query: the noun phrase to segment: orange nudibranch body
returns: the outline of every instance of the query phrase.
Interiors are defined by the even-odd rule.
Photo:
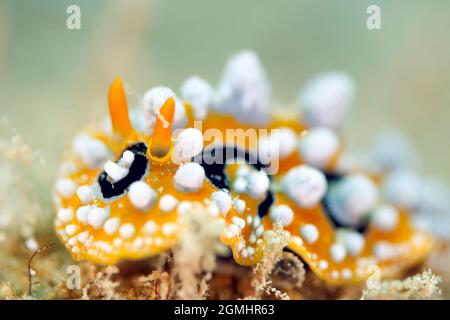
[[[279,225],[290,234],[288,248],[300,256],[317,276],[328,283],[339,284],[355,283],[367,279],[371,266],[377,266],[384,276],[392,275],[420,261],[430,251],[433,241],[430,235],[413,227],[408,213],[403,209],[388,205],[378,194],[376,182],[355,167],[341,173],[343,147],[337,135],[329,129],[309,127],[296,119],[274,119],[263,125],[255,126],[218,111],[210,111],[203,120],[203,131],[214,128],[225,135],[227,129],[268,129],[269,135],[257,135],[251,145],[239,144],[219,144],[210,140],[199,141],[187,134],[172,136],[174,122],[178,111],[188,115],[187,124],[193,124],[192,102],[182,104],[173,96],[167,97],[152,116],[155,120],[151,132],[133,129],[121,80],[117,78],[111,86],[108,100],[112,131],[96,129],[83,132],[75,138],[72,151],[62,165],[60,176],[55,185],[55,202],[57,209],[55,224],[56,232],[75,260],[87,260],[100,264],[114,264],[122,260],[146,258],[168,250],[177,244],[186,226],[186,217],[193,208],[198,208],[225,222],[221,240],[231,248],[235,261],[242,265],[255,265],[265,252],[267,232]],[[233,150],[233,156],[220,163],[193,162],[195,156],[209,154],[213,148],[217,152]],[[268,173],[267,169],[273,159],[270,154],[258,154],[265,146],[276,147],[278,166],[276,172]],[[174,149],[188,153],[187,161],[173,161]]]

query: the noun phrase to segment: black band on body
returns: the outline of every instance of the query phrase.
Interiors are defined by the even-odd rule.
[[[225,173],[225,168],[227,164],[232,163],[232,160],[244,160],[245,164],[250,165],[258,171],[266,168],[269,166],[262,163],[257,156],[250,152],[241,148],[231,145],[216,145],[205,148],[202,153],[195,158],[195,162],[199,163],[204,168],[206,176],[211,183],[219,189],[225,189],[230,191],[230,183],[229,179]],[[270,189],[269,189],[263,201],[258,205],[258,214],[261,218],[266,215],[274,201],[273,195]],[[269,179],[273,179],[272,178],[269,174]]]
[[[133,152],[134,156],[134,160],[130,167],[127,175],[123,178],[115,182],[114,183],[108,180],[108,175],[104,170],[100,175],[98,179],[102,194],[104,198],[108,199],[123,194],[132,183],[141,180],[147,170],[148,160],[146,156],[147,148],[145,143],[140,142],[132,145],[126,148],[123,152],[128,151],[126,150]]]

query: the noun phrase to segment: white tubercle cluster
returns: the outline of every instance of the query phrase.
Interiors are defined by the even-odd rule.
[[[93,187],[88,185],[83,185],[79,187],[78,187],[76,191],[76,193],[82,204],[86,204],[90,202],[95,198],[96,194],[96,193]]]
[[[243,200],[236,198],[233,201],[234,205],[236,209],[239,213],[243,213],[246,208],[246,202]]]
[[[145,211],[151,208],[156,200],[157,196],[156,191],[151,188],[148,184],[142,181],[136,181],[130,185],[128,193],[128,197],[132,205],[138,210]]]
[[[104,169],[113,183],[118,181],[122,179],[128,175],[130,166],[131,166],[134,160],[134,153],[128,150],[126,150],[122,155],[121,159],[117,163],[110,160],[107,161],[104,166]]]
[[[166,213],[174,210],[178,204],[178,200],[173,196],[168,194],[162,195],[159,201],[159,208],[161,211]]]
[[[330,214],[340,223],[345,226],[351,226],[356,227],[362,224],[376,205],[379,197],[378,190],[374,182],[364,175],[358,174],[354,174],[345,177],[341,180],[331,185],[325,199],[330,210]]]
[[[318,128],[313,128],[305,135],[300,138],[299,149],[301,156],[306,163],[320,169],[325,169],[331,160],[337,153],[339,149],[339,139],[336,133],[330,129],[323,127],[316,127]]]
[[[278,205],[273,207],[272,206],[270,213],[270,217],[273,223],[281,223],[282,226],[285,227],[289,226],[292,222],[294,218],[294,213],[293,211],[289,206],[285,205]]]
[[[270,185],[270,180],[266,173],[262,170],[257,171],[253,170],[248,167],[244,165],[239,168],[236,174],[236,178],[233,184],[233,190],[237,193],[245,193],[250,195],[254,199],[258,199],[265,195],[269,189]]]
[[[174,177],[175,186],[178,191],[185,192],[196,192],[202,187],[205,176],[205,172],[203,167],[197,163],[193,162],[189,162],[191,163],[182,164],[178,169]]]
[[[99,140],[91,137],[85,134],[80,134],[74,138],[72,146],[74,152],[88,168],[94,169],[101,168],[108,158],[110,158],[111,154],[109,150],[105,144]]]
[[[230,196],[227,192],[223,191],[217,191],[213,193],[212,193],[211,197],[214,202],[222,215],[226,215],[228,213],[232,206],[232,200]]]
[[[349,255],[353,256],[357,256],[361,253],[364,248],[365,244],[365,240],[363,235],[360,233],[356,231],[349,229],[344,229],[337,232],[339,240],[346,249]]]
[[[408,171],[401,170],[403,171],[396,171],[388,175],[388,176],[383,182],[382,187],[382,191],[383,195],[388,202],[403,208],[409,209],[411,210],[416,208],[418,204],[419,197],[420,183],[420,179],[414,174]]]
[[[319,203],[325,194],[327,187],[327,182],[323,173],[316,169],[307,165],[300,165],[289,170],[287,174],[282,178],[281,185],[282,189],[285,194],[300,207],[306,208],[311,207]]]
[[[343,245],[339,243],[336,243],[330,246],[329,253],[331,258],[334,262],[339,263],[343,261],[346,258],[347,254],[347,250],[344,245]]]
[[[315,243],[318,240],[319,236],[319,232],[317,227],[313,224],[305,224],[301,226],[299,230],[300,232],[300,234],[305,241],[311,244]]]
[[[345,116],[349,110],[354,97],[354,80],[348,75],[343,73],[331,72],[316,77],[311,80],[300,93],[298,99],[303,113],[304,121],[312,127],[324,126],[334,130],[339,129]]]
[[[110,215],[109,208],[103,208],[95,206],[91,206],[93,207],[88,207],[86,214],[86,222],[90,225],[95,229],[98,229],[103,226],[103,225]],[[84,207],[80,207],[77,211],[77,218],[78,216],[78,211]]]
[[[386,205],[381,207],[380,207],[375,210],[372,215],[372,224],[376,226],[379,229],[386,232],[392,231],[397,225],[399,217],[396,208]]]
[[[258,199],[265,195],[266,193],[269,189],[270,185],[270,181],[267,175],[264,171],[260,170],[258,171],[253,171],[248,175],[247,180],[247,186],[249,195],[254,199]]]
[[[167,87],[159,86],[151,89],[146,92],[143,97],[142,101],[142,105],[144,120],[146,127],[146,132],[151,133],[156,122],[156,118],[161,116],[159,111],[168,98],[173,97],[175,100],[175,110],[173,122],[172,129],[176,129],[185,127],[187,119],[185,109],[183,103],[179,100],[171,89]]]
[[[123,239],[129,239],[133,237],[136,231],[136,230],[133,224],[131,223],[127,223],[122,225],[121,225],[119,229],[119,233]]]
[[[103,228],[105,232],[109,235],[112,235],[117,232],[117,231],[119,228],[121,220],[117,217],[112,217],[114,218],[109,218],[109,219],[105,221]]]
[[[197,155],[202,151],[203,147],[203,136],[200,130],[193,128],[188,128],[182,130],[176,137],[174,146],[172,154],[172,161],[177,164],[189,162]]]
[[[269,104],[271,99],[271,86],[264,69],[256,53],[252,51],[242,51],[231,57],[225,67],[224,72],[217,91],[215,107],[222,112],[229,113],[233,115],[242,122],[254,124],[264,124],[268,122],[270,118],[270,108]]]
[[[213,89],[209,83],[203,79],[197,76],[193,76],[184,81],[181,88],[181,95],[183,99],[189,102],[192,107],[195,120],[203,120],[206,116],[208,112],[208,108],[213,104],[214,93]]]
[[[283,159],[289,156],[296,149],[297,143],[297,138],[295,133],[292,129],[285,127],[280,128],[272,130],[269,135],[260,137],[258,143],[258,153],[261,159],[268,163],[276,159]]]

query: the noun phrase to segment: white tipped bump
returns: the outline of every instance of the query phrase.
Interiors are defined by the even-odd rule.
[[[234,225],[238,226],[239,229],[243,229],[244,228],[246,224],[245,220],[239,217],[235,216],[234,215],[231,219],[231,220]]]
[[[239,213],[243,213],[246,207],[246,202],[243,200],[239,199],[235,198],[237,199],[234,199],[234,204],[236,208],[236,209]]]
[[[240,228],[238,226],[234,224],[230,224],[227,228],[224,233],[224,236],[227,238],[232,238],[239,234],[240,232]]]
[[[297,138],[295,132],[291,129],[287,127],[281,127],[271,136],[275,138],[275,141],[277,141],[278,147],[279,155],[281,159],[285,158],[291,154],[295,150],[297,143]]]
[[[68,234],[66,235],[72,236],[78,229],[77,225],[73,224],[70,224],[65,227],[65,232]]]
[[[348,111],[353,100],[354,92],[354,81],[349,75],[336,72],[331,72],[313,78],[305,87],[299,95],[299,102],[303,112],[304,119],[311,127],[324,126],[333,129],[338,129],[341,125],[344,118]]]
[[[89,211],[87,215],[87,220],[88,224],[92,226],[95,230],[96,229],[100,228],[109,217],[109,210],[104,208],[98,207],[92,207]]]
[[[240,165],[236,173],[237,178],[238,177],[247,178],[251,171],[251,168],[247,165]]]
[[[341,262],[345,259],[347,255],[347,251],[345,247],[342,244],[336,243],[330,247],[330,255],[333,261],[337,263]]]
[[[118,229],[120,225],[120,219],[116,217],[115,217],[108,219],[105,223],[103,229],[104,227],[104,231],[109,235],[113,235]]]
[[[186,200],[180,202],[177,208],[177,213],[180,215],[186,215],[190,213],[193,207],[193,205],[190,201]]]
[[[216,107],[219,111],[229,113],[233,115],[242,122],[256,124],[264,124],[268,122],[270,118],[270,110],[269,106],[271,98],[271,86],[264,69],[256,53],[252,51],[241,51],[229,59],[224,70],[223,76],[218,87]]]
[[[360,254],[364,248],[365,242],[364,236],[359,233],[354,231],[348,231],[343,234],[343,244],[351,256],[356,256]]]
[[[157,195],[155,191],[146,183],[142,181],[136,181],[131,184],[129,188],[128,197],[132,205],[138,210],[145,211],[152,207],[156,199]]]
[[[96,169],[102,167],[107,160],[110,156],[110,152],[104,143],[96,139],[84,134],[76,136],[73,142],[73,149],[76,155],[83,161],[85,165],[92,169]]]
[[[232,201],[230,195],[224,191],[217,191],[213,193],[211,197],[219,209],[219,210],[222,215],[226,215],[228,213],[232,206]]]
[[[176,139],[172,154],[172,161],[177,164],[189,162],[197,155],[202,151],[203,147],[203,136],[200,130],[193,128],[188,128],[183,130],[177,135]]]
[[[390,206],[382,206],[374,211],[373,216],[372,223],[379,229],[386,232],[392,231],[397,225],[398,221],[398,213],[396,209],[394,207]]]
[[[381,261],[388,260],[394,257],[395,255],[395,251],[392,245],[385,241],[380,241],[376,243],[375,243],[373,247],[373,253],[377,259]]]
[[[300,207],[308,208],[313,206],[320,202],[324,195],[327,189],[327,182],[323,173],[316,169],[307,165],[301,165],[291,169],[283,178],[281,183],[282,189],[286,195]]]
[[[270,180],[265,172],[261,170],[257,171],[252,171],[248,176],[248,191],[250,196],[254,199],[258,199],[264,195],[265,195],[269,188],[270,184]]]
[[[278,159],[283,159],[289,156],[296,149],[297,143],[297,138],[294,131],[286,126],[281,128],[272,130],[271,134],[267,136],[260,136],[258,143],[258,153],[261,159],[268,163]]]
[[[87,185],[83,185],[83,186],[78,187],[76,191],[77,195],[80,200],[82,204],[86,204],[90,202],[94,199],[95,193],[92,187]]]
[[[158,230],[158,226],[155,222],[150,220],[145,223],[143,227],[143,232],[148,235],[151,235],[157,232]]]
[[[261,237],[263,235],[264,231],[264,227],[263,225],[259,225],[259,227],[257,227],[255,231],[255,235],[258,237]]]
[[[330,209],[330,214],[340,223],[345,226],[358,226],[362,224],[368,216],[371,210],[374,208],[378,201],[378,191],[377,187],[371,179],[361,174],[355,174],[347,176],[331,186],[326,198],[327,203]]]
[[[181,95],[183,99],[189,102],[192,107],[195,120],[203,120],[206,116],[208,112],[208,109],[211,105],[213,101],[213,89],[209,83],[203,79],[197,76],[193,76],[184,81],[181,88]]]
[[[119,229],[119,233],[123,239],[129,239],[133,237],[135,233],[135,229],[134,225],[130,223],[126,223],[126,224],[121,225]]]
[[[76,217],[79,221],[84,223],[88,223],[88,215],[91,208],[90,206],[82,206],[78,208],[76,212]]]
[[[60,208],[57,213],[57,217],[61,222],[66,223],[70,222],[73,218],[74,214],[72,209],[70,208]]]
[[[319,232],[316,226],[312,224],[306,224],[300,227],[300,232],[301,236],[305,239],[305,241],[311,244],[315,243],[318,240],[319,236]]]
[[[233,185],[233,190],[237,193],[242,193],[246,192],[248,185],[246,179],[242,177],[238,177],[234,180]]]
[[[159,201],[159,207],[161,211],[166,213],[175,210],[176,207],[178,203],[178,201],[174,196],[167,194],[161,197]]]
[[[185,192],[195,192],[199,190],[202,186],[205,176],[205,172],[203,167],[197,163],[190,162],[192,163],[182,164],[177,171],[174,177],[175,186],[178,191]]]
[[[142,104],[145,125],[147,131],[151,131],[156,123],[156,119],[160,116],[160,109],[167,100],[172,96],[175,100],[175,111],[173,121],[172,129],[183,128],[186,123],[186,116],[185,109],[183,103],[179,100],[171,89],[167,87],[159,86],[160,87],[155,87],[149,90],[144,94]]]
[[[289,206],[285,205],[278,205],[276,206],[271,208],[270,215],[270,217],[273,223],[281,223],[282,226],[285,227],[289,226],[292,222],[294,218],[294,213],[292,209]]]
[[[86,231],[79,233],[77,236],[78,241],[84,244],[88,239],[90,235],[89,231]]]
[[[56,192],[60,195],[65,198],[70,198],[75,192],[77,186],[74,181],[73,181],[69,179],[60,179],[56,181],[55,188]]]
[[[305,163],[320,169],[325,169],[332,159],[337,153],[339,149],[339,139],[335,132],[327,128],[321,127],[312,129],[300,139],[299,148],[301,156],[305,162]]]

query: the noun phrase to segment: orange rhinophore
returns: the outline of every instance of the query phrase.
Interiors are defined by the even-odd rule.
[[[128,110],[127,103],[123,86],[122,81],[118,76],[110,87],[108,100],[109,104],[109,109],[111,121],[114,132],[121,134],[125,136],[129,134],[132,129],[130,121],[128,115]]]
[[[246,52],[232,59],[213,102],[211,90],[205,82],[196,78],[182,89],[186,104],[180,103],[169,88],[157,87],[143,102],[148,104],[144,110],[132,110],[134,116],[129,116],[124,92],[119,77],[111,86],[109,97],[110,116],[113,132],[100,129],[88,129],[75,137],[72,150],[61,167],[60,176],[55,185],[55,202],[57,209],[55,227],[57,234],[76,260],[87,260],[101,264],[114,264],[122,260],[146,258],[168,250],[177,244],[185,229],[187,216],[196,208],[225,222],[220,239],[231,248],[235,261],[242,265],[254,265],[262,258],[267,246],[268,232],[278,226],[288,232],[289,241],[288,248],[300,256],[319,278],[328,283],[347,284],[362,281],[370,275],[374,266],[379,268],[382,276],[392,276],[424,259],[432,247],[433,239],[428,233],[416,229],[411,222],[411,209],[389,203],[381,192],[382,178],[372,179],[363,166],[351,161],[336,130],[341,116],[335,108],[332,114],[327,111],[328,104],[349,101],[338,95],[349,95],[349,79],[334,75],[315,81],[312,89],[302,95],[305,112],[303,120],[273,116],[261,108],[268,104],[267,80],[253,54]],[[196,128],[186,128],[172,137],[173,123],[181,123],[179,114],[194,118],[196,113],[204,115],[202,126],[203,136]],[[221,141],[219,136],[226,137],[228,129],[238,132],[230,141]],[[252,72],[256,75],[249,82],[242,78]],[[332,99],[321,101],[325,90]],[[326,121],[326,114],[337,117],[331,122]],[[247,135],[254,140],[247,142],[242,137]],[[213,128],[215,135],[206,135]],[[179,109],[189,105],[189,111]],[[245,69],[234,65],[246,64]],[[215,104],[213,110],[203,111]],[[117,139],[116,132],[123,138]]]
[[[160,109],[157,118],[153,134],[152,141],[150,149],[150,154],[155,157],[160,158],[165,156],[169,151],[171,145],[172,139],[172,123],[174,115],[175,109],[175,101],[173,97],[170,97],[164,104]]]

